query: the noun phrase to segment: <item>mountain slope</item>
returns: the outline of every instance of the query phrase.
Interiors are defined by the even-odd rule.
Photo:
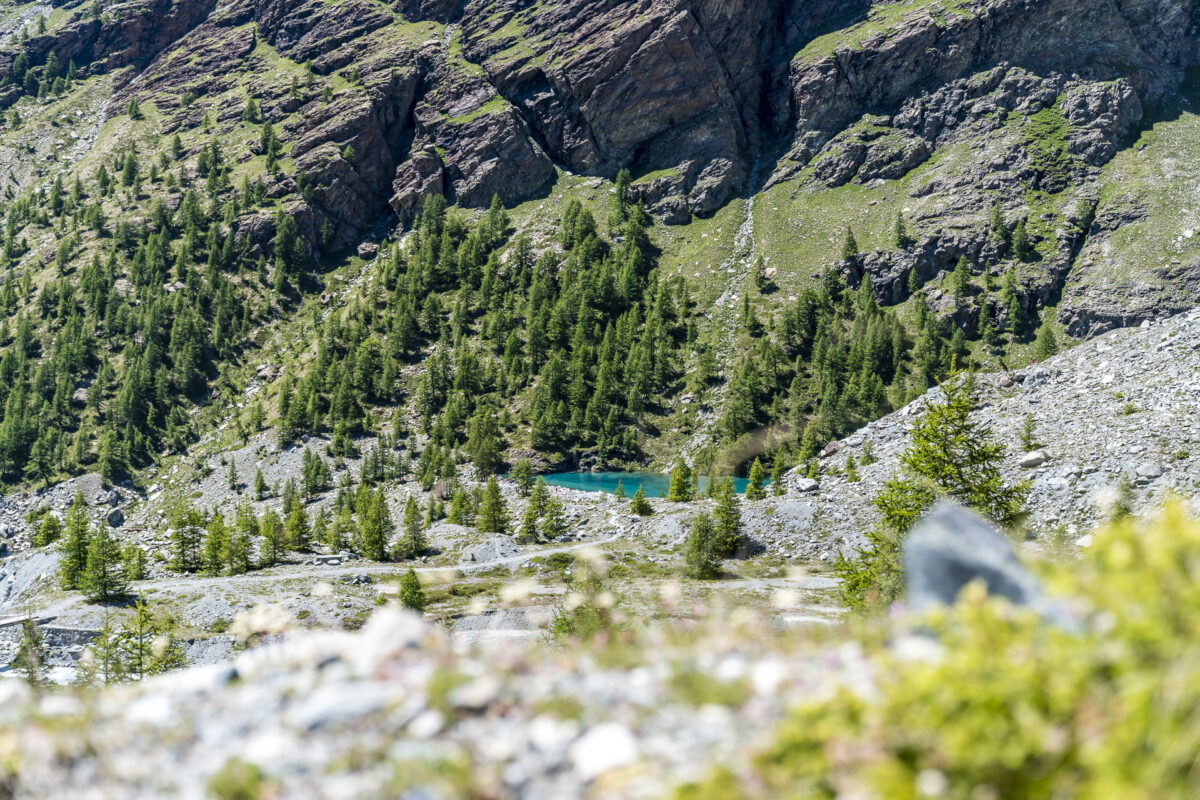
[[[290,346],[312,318],[356,314],[344,281],[382,281],[390,292],[370,332],[390,354],[404,353],[373,390],[353,389],[361,408],[299,428],[364,434],[413,399],[438,326],[427,325],[420,347],[392,342],[400,297],[387,270],[405,272],[416,255],[378,245],[393,225],[400,239],[433,194],[462,209],[480,209],[497,197],[514,225],[461,266],[459,223],[450,226],[456,271],[470,275],[494,255],[501,274],[517,252],[569,261],[561,220],[573,200],[593,213],[604,257],[625,247],[621,220],[609,225],[613,193],[652,212],[642,272],[650,292],[606,307],[587,344],[597,356],[607,327],[636,305],[644,319],[663,285],[687,305],[668,321],[669,355],[653,368],[652,403],[624,397],[606,434],[607,409],[596,409],[583,434],[539,448],[532,431],[544,411],[522,384],[544,384],[546,360],[526,352],[530,372],[495,392],[516,426],[504,432],[512,454],[541,451],[549,463],[666,463],[680,450],[702,463],[797,443],[809,425],[817,438],[836,436],[921,392],[955,354],[991,369],[1025,359],[1038,325],[1080,337],[1182,310],[1199,300],[1190,208],[1175,216],[1188,191],[1197,6],[1176,0],[1137,3],[977,0],[858,3],[805,2],[405,3],[241,0],[225,4],[135,0],[114,5],[10,6],[4,13],[15,38],[0,51],[1,103],[9,112],[0,140],[0,183],[5,191],[4,376],[31,389],[5,394],[0,466],[7,480],[50,479],[93,465],[117,479],[225,422],[263,368],[269,404],[311,371],[315,352]],[[869,387],[848,343],[830,382],[789,328],[831,271],[853,288],[863,282],[903,326],[890,363],[874,360],[883,388]],[[407,292],[418,313],[435,290],[445,321],[462,298],[472,323],[466,340],[512,366],[488,311],[448,282]],[[491,309],[521,346],[536,337],[515,307]],[[746,372],[750,354],[793,363],[766,377]],[[339,344],[332,360],[352,373],[360,340]],[[615,427],[636,428],[638,441],[608,452]],[[561,342],[567,362],[584,354],[570,333]],[[600,375],[592,369],[574,393],[592,392]],[[839,328],[860,337],[843,308]],[[966,281],[948,277],[962,261]],[[318,404],[335,401],[331,383]]]

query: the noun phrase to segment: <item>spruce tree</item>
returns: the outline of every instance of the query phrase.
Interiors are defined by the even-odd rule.
[[[126,579],[130,582],[144,580],[147,575],[147,563],[145,551],[136,542],[129,542],[123,550],[123,562]]]
[[[631,512],[639,516],[650,516],[654,513],[651,505],[647,499],[642,485],[640,483],[631,502]]]
[[[1037,439],[1035,422],[1032,414],[1026,414],[1023,421],[1022,429],[1020,435],[1020,443],[1023,452],[1031,452],[1040,448],[1041,446]]]
[[[730,557],[737,553],[744,543],[739,499],[734,489],[732,478],[726,478],[721,484],[716,498],[717,503],[714,515],[715,528],[714,551],[718,557]]]
[[[868,532],[868,547],[854,557],[841,556],[836,569],[842,580],[842,597],[852,608],[863,609],[876,604],[889,604],[900,594],[902,579],[900,553],[904,537],[941,495],[950,497],[1003,526],[1012,526],[1019,520],[1029,484],[1007,485],[1000,471],[1007,449],[993,440],[990,426],[970,416],[975,407],[973,376],[954,372],[941,386],[942,398],[929,404],[915,426],[897,474],[887,482],[875,502],[883,517],[883,528]]]
[[[527,458],[521,458],[514,465],[511,474],[512,479],[516,482],[518,493],[523,497],[529,497],[534,485],[533,471],[531,461]]]
[[[717,533],[712,519],[707,513],[701,512],[692,521],[690,533],[684,544],[684,572],[687,577],[703,580],[711,579],[719,576],[721,571],[721,560],[717,552]]]
[[[38,527],[33,539],[33,543],[35,547],[43,547],[56,541],[62,536],[63,530],[62,522],[53,514],[47,514]]]
[[[506,505],[500,491],[499,485],[494,476],[490,476],[485,487],[477,519],[477,529],[482,532],[499,533],[504,533],[508,530],[509,522]]]
[[[384,493],[381,491],[371,492],[366,499],[366,507],[360,514],[360,530],[359,537],[361,553],[364,558],[377,561],[385,561],[388,556],[387,545],[394,528]]]
[[[266,497],[268,489],[263,475],[261,469],[256,469],[255,482],[255,498],[260,501]]]
[[[9,668],[25,679],[28,684],[35,689],[45,686],[48,682],[46,655],[43,637],[34,619],[30,617],[23,620],[21,624],[21,634],[16,655]]]
[[[421,613],[424,609],[426,604],[426,598],[419,578],[411,566],[401,578],[399,587],[398,598],[402,606]]]
[[[624,499],[627,497],[622,481],[618,478],[617,484],[614,491],[614,496],[619,499]]]
[[[951,292],[957,300],[961,300],[965,298],[970,288],[970,273],[969,264],[966,257],[961,256],[954,270],[951,274]]]
[[[66,517],[60,568],[61,585],[66,589],[75,589],[79,587],[87,563],[90,535],[86,504],[81,491],[77,491]]]
[[[895,244],[898,249],[906,249],[914,243],[912,238],[907,229],[902,212],[897,212],[893,229]]]
[[[227,550],[229,543],[229,532],[222,515],[217,511],[209,521],[203,543],[201,559],[204,573],[210,576],[220,576],[224,571],[226,566]]]
[[[198,510],[181,504],[173,515],[172,521],[171,550],[172,555],[170,566],[172,570],[184,572],[193,572],[201,567],[201,545],[205,530],[205,516]]]
[[[845,464],[845,474],[847,482],[857,482],[861,479],[857,469],[857,464],[854,458],[853,454],[848,454]]]
[[[759,458],[755,458],[748,475],[748,483],[745,494],[746,500],[760,500],[766,498],[766,493],[763,487],[765,478],[765,470]]]
[[[274,566],[282,560],[286,549],[286,538],[283,521],[275,511],[269,509],[263,516],[259,525],[259,534],[262,540],[259,550],[259,566],[264,568]]]
[[[285,521],[285,532],[289,548],[295,551],[305,552],[311,548],[311,532],[308,517],[303,503],[298,500],[293,503]]]
[[[1059,343],[1054,327],[1051,313],[1047,311],[1042,314],[1042,322],[1038,328],[1033,348],[1033,355],[1038,360],[1044,360],[1059,352]]]
[[[403,536],[397,544],[396,556],[401,559],[417,558],[428,550],[428,543],[420,517],[419,508],[415,499],[410,496],[406,504],[403,526]],[[429,503],[431,511],[434,506],[434,499],[431,495]]]
[[[92,601],[103,602],[125,595],[127,588],[124,566],[120,546],[110,534],[107,526],[101,525],[92,535],[89,544],[85,570],[80,580],[80,588]]]
[[[671,502],[686,502],[692,500],[692,471],[683,460],[679,459],[672,470],[667,498]]]
[[[1015,254],[1020,260],[1025,261],[1031,260],[1036,251],[1034,249],[1027,231],[1027,220],[1023,217],[1017,224],[1013,234],[1012,240],[1013,250]]]
[[[516,539],[518,543],[525,544],[537,543],[539,537],[538,530],[539,512],[533,503],[529,503],[522,518],[522,521],[518,531]]]
[[[845,235],[842,247],[841,256],[841,261],[851,261],[857,258],[860,252],[859,246],[851,226],[846,226]]]
[[[568,527],[563,503],[556,498],[551,498],[544,510],[540,533],[543,539],[549,541],[554,541],[567,533]]]

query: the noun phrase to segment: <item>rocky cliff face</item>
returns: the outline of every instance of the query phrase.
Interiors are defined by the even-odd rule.
[[[881,300],[899,300],[911,279],[924,283],[965,255],[989,270],[1005,253],[988,237],[988,209],[998,203],[1008,226],[1029,217],[1040,263],[1022,274],[1021,301],[1031,309],[1067,294],[1058,316],[1078,335],[1113,327],[1118,315],[1093,291],[1072,288],[1079,251],[1101,249],[1131,210],[1110,208],[1101,196],[1103,170],[1154,110],[1175,96],[1196,56],[1198,5],[1190,0],[1151,0],[1120,4],[1104,0],[977,0],[885,2],[656,0],[544,3],[525,0],[384,3],[362,0],[333,5],[313,0],[238,0],[228,3],[132,0],[102,8],[76,7],[70,23],[0,51],[0,73],[23,51],[37,65],[52,51],[87,74],[114,73],[121,104],[134,97],[156,103],[166,133],[195,125],[205,113],[235,120],[249,84],[260,92],[265,117],[279,124],[305,187],[284,181],[269,190],[280,197],[304,188],[297,210],[311,247],[326,221],[334,229],[322,244],[335,249],[358,243],[389,212],[408,222],[426,194],[439,191],[463,206],[484,206],[494,194],[510,205],[541,193],[559,169],[611,178],[623,167],[642,177],[634,186],[653,211],[672,224],[715,212],[735,196],[778,185],[805,195],[842,187],[901,182],[917,242],[909,249],[883,248],[846,268],[852,278],[868,272]],[[1195,301],[1194,268],[1183,263],[1155,285],[1184,288],[1182,301],[1157,290],[1133,309],[1136,320]],[[331,101],[270,71],[276,57],[349,82]],[[987,153],[985,158],[942,164],[955,148]],[[22,91],[10,85],[0,99],[10,104]],[[780,269],[806,270],[819,265],[778,263]]]

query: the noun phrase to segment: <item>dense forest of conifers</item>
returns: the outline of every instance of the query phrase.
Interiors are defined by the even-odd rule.
[[[652,441],[685,392],[711,401],[716,383],[728,380],[713,446],[698,455],[701,468],[756,430],[771,426],[776,457],[795,462],[811,457],[815,444],[876,417],[927,386],[966,350],[962,334],[918,304],[918,329],[911,331],[875,302],[869,285],[850,289],[836,269],[779,311],[765,312],[768,286],[748,287],[738,330],[715,330],[682,278],[660,272],[650,216],[630,198],[628,176],[621,174],[604,221],[573,200],[562,209],[557,243],[517,236],[498,201],[474,224],[439,197],[429,197],[410,237],[383,246],[355,302],[326,316],[313,362],[286,364],[275,421],[283,444],[306,434],[330,434],[334,456],[352,451],[356,436],[388,430],[401,437],[420,432],[422,468],[442,475],[465,453],[484,474],[502,469],[508,447],[546,454],[546,463],[586,453],[594,464],[645,464],[656,454]],[[198,434],[189,411],[208,401],[223,367],[247,360],[256,329],[298,308],[301,295],[322,290],[321,272],[304,251],[295,219],[265,194],[261,180],[233,185],[229,161],[214,138],[185,169],[178,140],[155,160],[128,147],[100,166],[85,186],[78,178],[16,198],[4,208],[3,284],[0,288],[0,480],[12,484],[96,469],[109,481],[128,476],[164,451],[183,451]],[[276,234],[264,257],[234,232],[240,216],[263,209],[274,210]],[[738,341],[745,356],[730,366],[719,363],[717,338]],[[29,256],[29,237],[54,232],[53,256]],[[256,405],[236,421],[246,433],[265,425],[268,413]],[[263,150],[269,156],[279,148],[269,125],[263,125]],[[131,211],[109,220],[113,207]]]

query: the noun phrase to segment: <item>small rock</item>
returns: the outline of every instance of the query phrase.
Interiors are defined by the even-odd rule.
[[[1163,476],[1163,469],[1159,464],[1153,463],[1146,463],[1137,467],[1136,474],[1140,477],[1147,478],[1152,480]]]
[[[603,723],[592,728],[573,744],[570,750],[570,758],[576,772],[586,780],[591,780],[606,772],[633,764],[638,759],[638,747],[636,739],[627,727],[618,723]]]
[[[797,479],[795,485],[798,492],[805,493],[809,493],[818,491],[820,487],[819,481],[806,477]]]
[[[1028,469],[1035,468],[1045,463],[1048,459],[1048,455],[1042,450],[1036,450],[1024,455],[1019,462],[1020,467]]]
[[[125,516],[121,510],[114,508],[109,513],[106,518],[110,526],[115,527],[119,527],[123,525],[125,521]]]

